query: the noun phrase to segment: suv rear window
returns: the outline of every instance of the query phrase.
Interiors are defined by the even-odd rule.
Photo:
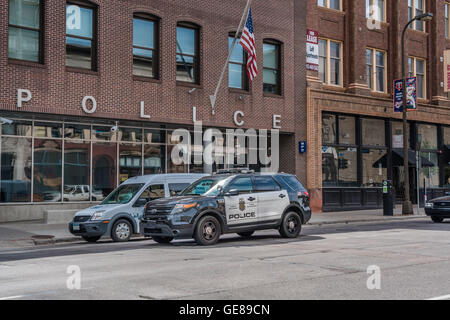
[[[295,176],[289,175],[290,176],[286,175],[287,176],[276,176],[275,178],[283,187],[284,188],[293,192],[304,191],[305,189]]]
[[[280,189],[279,185],[274,181],[272,177],[268,176],[256,176],[254,177],[255,187],[256,191],[279,191]]]

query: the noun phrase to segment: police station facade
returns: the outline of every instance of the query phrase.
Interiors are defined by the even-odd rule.
[[[297,141],[305,138],[305,128],[296,124],[297,119],[305,110],[305,67],[295,68],[304,58],[304,41],[297,44],[294,35],[296,29],[305,34],[305,3],[256,3],[252,6],[259,71],[257,78],[252,83],[248,80],[245,70],[246,55],[239,46],[235,49],[217,99],[214,116],[211,111],[209,96],[213,94],[246,1],[214,1],[192,0],[181,1],[107,0],[90,1],[28,0],[8,0],[0,3],[0,15],[5,18],[0,25],[0,115],[13,123],[3,122],[1,130],[1,176],[0,221],[42,219],[45,210],[84,208],[101,199],[129,176],[157,173],[204,172],[203,165],[175,165],[170,156],[175,143],[171,138],[173,130],[181,128],[193,131],[195,121],[202,121],[203,128],[234,129],[280,129],[280,170],[304,175],[306,171],[305,159],[298,154]],[[302,49],[295,53],[294,45]]]

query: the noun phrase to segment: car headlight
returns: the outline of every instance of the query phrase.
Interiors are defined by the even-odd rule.
[[[101,211],[98,211],[93,214],[91,218],[92,221],[101,220],[105,211],[105,210]]]
[[[178,204],[172,209],[171,214],[175,214],[183,212],[187,210],[196,206],[198,204],[196,203],[191,203],[187,204]]]
[[[426,202],[428,203],[425,203],[425,207],[428,208],[433,208],[434,204],[430,202]]]

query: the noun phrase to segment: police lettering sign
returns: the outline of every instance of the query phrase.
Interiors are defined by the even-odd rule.
[[[306,44],[306,69],[308,70],[315,71],[319,71],[319,45],[318,32],[316,31],[307,29],[306,35],[307,39]]]

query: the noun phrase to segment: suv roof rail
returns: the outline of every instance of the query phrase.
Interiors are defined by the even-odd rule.
[[[222,169],[218,170],[212,174],[235,174],[240,173],[244,174],[253,173],[256,171],[252,170],[248,169],[250,168],[232,168],[228,169]]]

